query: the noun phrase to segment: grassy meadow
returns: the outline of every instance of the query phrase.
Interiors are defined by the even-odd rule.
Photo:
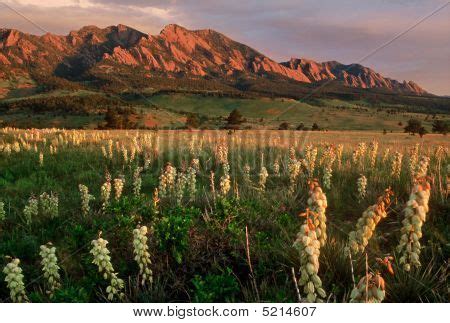
[[[226,119],[232,110],[238,109],[246,120],[241,125],[241,129],[255,130],[268,129],[278,129],[280,125],[285,122],[289,124],[290,129],[295,129],[302,123],[308,130],[315,122],[322,129],[339,131],[350,130],[355,131],[402,132],[409,119],[419,119],[427,131],[431,132],[432,122],[436,119],[450,121],[448,111],[435,110],[421,107],[390,103],[372,104],[364,99],[352,101],[328,98],[316,99],[305,102],[293,99],[260,97],[244,98],[184,93],[148,93],[137,95],[106,95],[102,93],[88,90],[55,90],[53,91],[23,96],[12,94],[0,101],[6,104],[41,100],[37,107],[45,105],[44,100],[71,99],[80,99],[95,96],[116,100],[122,105],[132,106],[137,112],[137,127],[144,129],[185,129],[186,119],[189,114],[197,114],[202,121],[200,128],[205,129],[220,129],[226,126]],[[72,112],[68,111],[65,101],[44,111],[37,109],[11,109],[3,111],[0,116],[0,124],[23,128],[35,128],[50,127],[72,129],[97,129],[104,119],[105,107],[95,104],[85,111]]]
[[[102,302],[111,301],[140,302],[285,302],[310,301],[337,302],[364,301],[364,279],[370,282],[365,301],[404,302],[448,302],[449,214],[450,140],[442,135],[411,136],[407,134],[354,131],[311,132],[307,131],[152,131],[144,130],[114,131],[44,129],[22,130],[3,127],[0,134],[0,269],[17,259],[14,268],[22,270],[23,277],[15,277],[13,286],[5,281],[6,272],[0,273],[0,302],[16,301],[19,294],[31,302]],[[42,245],[54,250],[57,260],[49,256],[53,271],[42,265]],[[302,105],[308,118],[334,118],[332,109],[322,114]],[[342,128],[355,127],[348,123],[350,117],[356,125],[357,121],[350,111],[348,116],[341,115]],[[231,101],[212,113],[228,112],[235,107]],[[185,99],[184,112],[196,112],[196,105]],[[171,105],[172,98],[161,96],[156,101],[158,105]],[[268,102],[266,106],[256,106],[270,116],[273,102]],[[257,119],[250,105],[244,116]],[[403,235],[409,239],[403,249],[398,247]],[[353,242],[359,247],[358,252],[348,251]],[[382,121],[393,126],[398,120]],[[278,102],[283,108],[291,103]]]

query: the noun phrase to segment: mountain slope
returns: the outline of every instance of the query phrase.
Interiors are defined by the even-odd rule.
[[[118,25],[102,29],[94,26],[84,27],[65,36],[46,34],[42,36],[29,35],[16,30],[0,29],[0,79],[6,80],[23,76],[32,78],[36,73],[55,76],[74,81],[80,81],[100,75],[108,75],[127,81],[127,76],[142,75],[144,79],[154,77],[211,79],[226,83],[229,79],[269,77],[282,80],[287,79],[304,83],[313,83],[330,80],[337,80],[350,87],[365,88],[379,88],[391,91],[412,94],[426,94],[425,90],[413,82],[401,82],[384,77],[369,68],[357,64],[347,65],[336,62],[319,63],[311,60],[301,59],[292,59],[288,62],[278,63],[244,44],[237,42],[218,32],[209,29],[191,31],[177,25],[168,25],[157,35],[148,35],[124,25]]]

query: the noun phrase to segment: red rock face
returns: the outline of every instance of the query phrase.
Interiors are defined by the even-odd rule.
[[[2,54],[0,52],[0,64],[6,65],[10,65],[11,64],[7,58],[8,57],[6,57]]]
[[[335,79],[342,81],[346,85],[351,87],[368,88],[382,88],[402,92],[410,92],[416,94],[426,94],[426,91],[412,81],[400,83],[401,82],[384,77],[371,69],[358,64],[345,65],[334,61],[320,63],[312,60],[297,58],[292,58],[291,60],[282,64],[292,69],[301,70],[308,78],[311,82]]]
[[[5,32],[2,38],[3,38],[3,47],[8,47],[15,46],[18,42],[20,38],[20,32],[16,31],[18,30],[10,29],[12,30],[5,31]]]
[[[293,70],[301,71],[311,82],[326,80],[330,79],[334,79],[336,78],[325,64],[314,62],[316,61],[300,58],[291,58],[290,62],[282,63],[286,66]]]
[[[294,58],[284,63],[278,63],[251,48],[210,29],[192,31],[173,24],[167,26],[157,35],[148,35],[124,25],[112,26],[102,29],[95,26],[86,26],[77,31],[72,31],[66,36],[47,34],[40,36],[29,35],[16,30],[0,29],[0,66],[15,65],[19,70],[24,62],[28,62],[40,69],[47,69],[50,73],[60,65],[64,65],[69,70],[81,61],[85,70],[96,66],[102,70],[113,74],[119,65],[141,68],[149,78],[155,73],[172,77],[174,73],[182,73],[188,76],[201,77],[209,75],[219,78],[245,74],[249,76],[270,74],[292,79],[301,82],[310,83],[338,79],[348,86],[366,88],[384,88],[395,91],[423,94],[427,92],[413,82],[400,82],[386,78],[372,70],[358,64],[346,65],[335,62],[327,62],[321,63],[306,59]],[[69,60],[75,58],[76,64]]]

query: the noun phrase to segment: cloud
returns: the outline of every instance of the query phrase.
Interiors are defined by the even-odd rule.
[[[280,0],[276,1],[264,0],[126,0],[22,0],[7,0],[6,2],[46,30],[64,34],[71,30],[94,24],[102,27],[123,23],[147,33],[156,34],[167,23],[177,23],[191,29],[213,28],[240,42],[244,43],[277,60],[282,61],[294,57],[307,57],[319,60],[336,60],[346,63],[356,62],[375,49],[412,25],[425,15],[446,2],[442,0],[374,0],[370,1],[344,0],[339,1],[331,0]],[[412,79],[430,91],[439,94],[450,94],[449,63],[450,41],[448,35],[450,28],[450,5],[362,63],[390,77],[398,79]],[[12,27],[32,33],[42,33],[25,20],[8,10],[0,10],[1,27]]]

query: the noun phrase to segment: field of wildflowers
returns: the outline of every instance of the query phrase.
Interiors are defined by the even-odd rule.
[[[298,302],[447,302],[448,298],[450,144],[445,136],[429,135],[422,138],[405,134],[380,134],[365,132],[240,131],[86,131],[53,129],[27,130],[0,128],[0,263],[1,267],[0,300],[4,302],[161,302],[184,301],[207,302]]]

